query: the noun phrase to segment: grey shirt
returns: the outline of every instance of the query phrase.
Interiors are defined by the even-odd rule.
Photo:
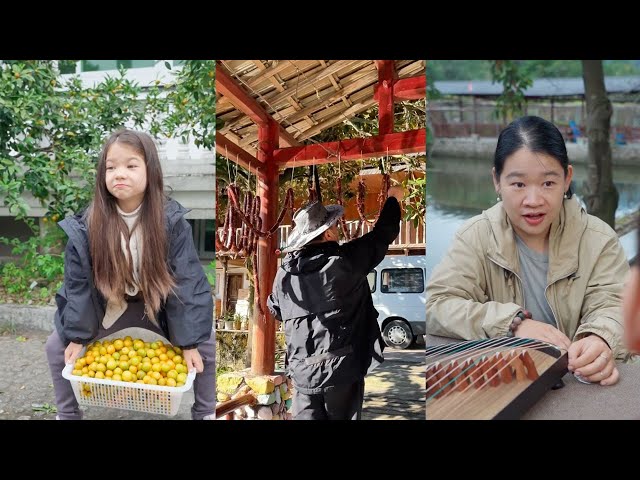
[[[549,259],[548,254],[543,253],[539,253],[530,249],[521,238],[515,235],[520,265],[524,293],[525,309],[531,312],[533,319],[545,322],[557,328],[557,324],[553,312],[545,296],[545,291],[547,284],[547,276]]]

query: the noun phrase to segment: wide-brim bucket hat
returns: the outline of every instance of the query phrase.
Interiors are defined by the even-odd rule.
[[[287,246],[280,252],[287,253],[301,248],[328,229],[341,218],[344,212],[344,207],[340,205],[331,205],[325,206],[321,203],[316,201],[300,209],[295,213],[293,218],[295,226],[289,235]]]

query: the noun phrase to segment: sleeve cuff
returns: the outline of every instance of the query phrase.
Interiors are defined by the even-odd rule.
[[[609,332],[603,329],[593,327],[589,325],[585,325],[578,328],[573,340],[576,341],[581,339],[591,334],[596,335],[606,342],[611,350],[614,357],[619,360],[624,360],[629,355],[622,346],[619,338],[616,337]]]

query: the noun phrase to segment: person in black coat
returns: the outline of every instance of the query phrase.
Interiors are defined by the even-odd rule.
[[[400,202],[404,196],[401,187],[391,187],[378,220],[372,231],[348,243],[338,244],[337,223],[343,213],[343,207],[338,205],[323,206],[320,202],[315,202],[301,209],[294,215],[295,227],[290,234],[288,246],[282,251],[286,254],[276,275],[267,305],[273,316],[284,323],[289,373],[294,383],[293,418],[297,420],[310,419],[360,419],[364,397],[364,379],[366,374],[382,362],[384,345],[377,320],[378,314],[373,305],[367,274],[384,259],[389,246],[398,235],[401,216]]]

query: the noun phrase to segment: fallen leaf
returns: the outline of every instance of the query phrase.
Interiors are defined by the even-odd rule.
[[[57,413],[57,407],[48,403],[43,403],[45,404],[32,404],[32,410],[36,412],[38,412],[42,414]]]
[[[28,339],[27,338],[23,336],[18,336],[16,339],[17,341],[24,342]]]

